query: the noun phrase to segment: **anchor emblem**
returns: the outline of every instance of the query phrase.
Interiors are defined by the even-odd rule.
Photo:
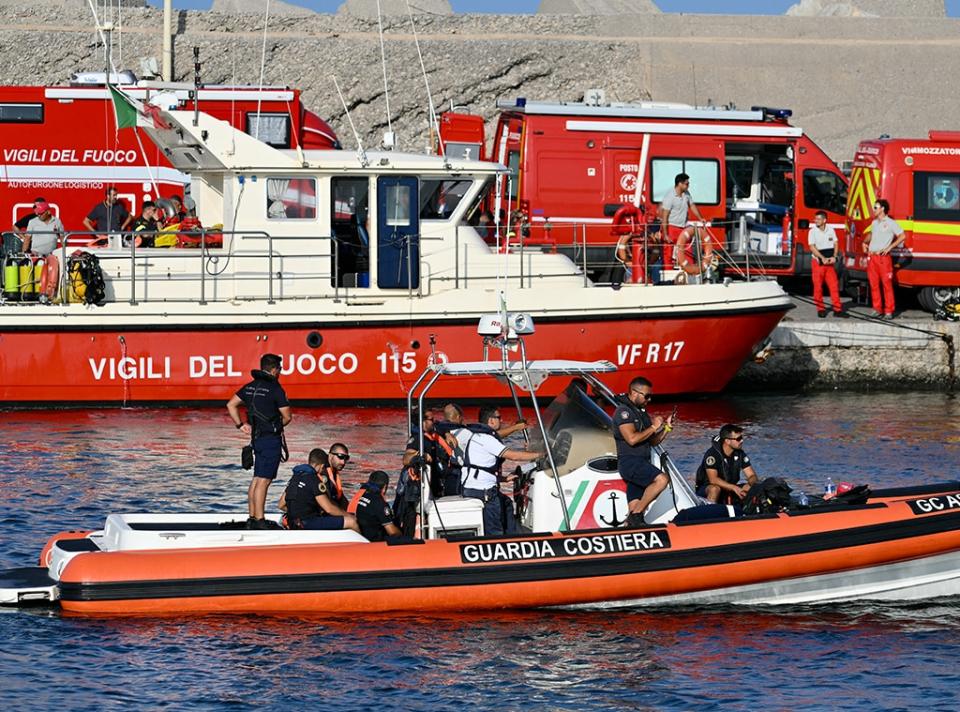
[[[618,518],[617,503],[621,499],[619,491],[610,491],[609,495],[607,498],[611,503],[612,518],[609,520],[602,515],[602,514],[597,517],[601,522],[607,526],[614,528],[618,528],[624,524],[626,520],[622,520]]]

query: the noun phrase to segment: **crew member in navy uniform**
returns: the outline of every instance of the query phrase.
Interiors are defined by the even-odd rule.
[[[651,462],[651,447],[661,443],[672,428],[672,415],[665,420],[659,416],[650,417],[646,409],[652,398],[652,383],[644,377],[636,377],[630,383],[628,393],[622,398],[614,414],[614,437],[617,447],[619,474],[626,483],[628,510],[627,526],[636,527],[644,525],[643,512],[667,486],[669,481],[666,475]]]
[[[729,499],[736,502],[743,500],[749,488],[757,483],[757,477],[749,457],[743,450],[743,427],[727,423],[721,429],[706,452],[696,474],[696,493],[715,503],[727,504]],[[741,473],[748,479],[746,483],[740,484]]]
[[[294,467],[292,476],[280,498],[279,504],[280,510],[286,512],[285,522],[288,529],[330,530],[349,529],[360,532],[356,517],[342,508],[332,499],[331,481],[325,472],[330,461],[325,451],[316,447],[309,454],[308,463]]]
[[[485,406],[480,409],[479,424],[467,426],[453,433],[461,450],[462,493],[464,497],[480,499],[484,502],[483,517],[484,535],[517,534],[518,529],[510,499],[500,492],[500,482],[515,480],[515,475],[504,478],[500,474],[504,460],[531,462],[541,458],[544,453],[508,449],[497,432],[501,427],[502,421],[499,408],[492,406]]]
[[[281,461],[287,460],[283,430],[292,421],[292,412],[286,395],[278,380],[282,365],[281,357],[274,354],[266,354],[260,358],[260,369],[251,371],[254,380],[242,387],[228,402],[226,407],[235,427],[250,436],[254,454],[254,473],[248,489],[248,528],[265,528],[264,509],[269,484],[276,478]],[[245,422],[240,413],[241,404],[246,407],[248,417]]]
[[[371,473],[366,484],[362,485],[356,508],[356,516],[360,533],[371,542],[384,541],[389,538],[393,540],[401,534],[400,530],[394,522],[394,515],[384,496],[389,483],[389,476],[385,472],[378,470]]]

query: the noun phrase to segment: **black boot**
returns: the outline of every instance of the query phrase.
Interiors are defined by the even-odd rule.
[[[626,523],[627,528],[638,528],[646,526],[646,522],[645,521],[642,513],[630,513],[627,518]]]

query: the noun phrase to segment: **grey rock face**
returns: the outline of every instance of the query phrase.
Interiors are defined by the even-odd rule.
[[[448,0],[409,0],[409,11],[414,15],[453,15],[453,10]],[[347,0],[337,10],[338,14],[345,14],[362,18],[377,18],[377,0]],[[407,16],[408,12],[406,0],[380,0],[380,11],[383,16]]]
[[[224,14],[258,14],[263,15],[265,11],[265,0],[214,0],[209,11]],[[280,17],[310,16],[317,13],[309,9],[278,0],[271,0],[269,11],[271,16]]]
[[[789,8],[785,14],[793,16],[893,17],[945,17],[946,13],[944,0],[854,0],[850,2],[833,2],[829,0],[802,0]]]
[[[541,0],[537,13],[540,14],[602,15],[623,15],[661,13],[660,9],[653,0]]]

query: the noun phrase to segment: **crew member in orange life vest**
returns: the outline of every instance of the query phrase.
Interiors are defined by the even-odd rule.
[[[332,482],[325,472],[329,464],[328,456],[321,448],[315,448],[310,452],[307,464],[299,465],[293,468],[293,474],[279,500],[279,508],[286,513],[285,524],[288,529],[331,530],[351,529],[359,532],[359,527],[355,516],[349,513],[336,502]]]
[[[424,436],[424,448],[423,459],[430,467],[430,488],[434,497],[439,498],[445,494],[452,495],[458,492],[445,492],[445,485],[454,457],[454,450],[458,441],[448,432],[442,435],[436,431],[435,424],[436,418],[432,412],[428,410],[422,418],[420,427]],[[417,464],[415,459],[419,454],[419,430],[414,430],[406,445],[402,463],[405,468]],[[412,416],[416,421],[416,410]]]
[[[326,474],[330,481],[332,486],[331,491],[331,496],[341,508],[345,509],[348,505],[348,500],[345,496],[341,479],[341,474],[350,459],[350,455],[348,447],[344,443],[336,442],[329,447],[329,465],[326,469]]]

